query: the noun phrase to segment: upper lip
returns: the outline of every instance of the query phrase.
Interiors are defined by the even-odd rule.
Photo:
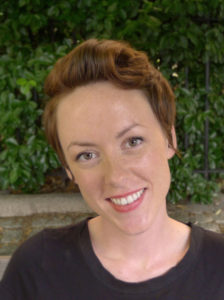
[[[112,196],[106,199],[110,199],[113,198],[113,199],[126,197],[137,192],[142,190],[144,188],[140,188],[138,189],[127,193],[114,196]]]

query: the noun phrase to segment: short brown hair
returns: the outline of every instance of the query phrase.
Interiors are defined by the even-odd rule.
[[[51,98],[46,106],[43,118],[46,136],[49,142],[57,153],[63,165],[67,167],[65,157],[58,136],[56,114],[57,106],[62,97],[73,91],[76,87],[93,82],[102,81],[108,81],[121,88],[126,89],[140,89],[144,91],[155,115],[167,137],[170,146],[174,148],[171,132],[172,127],[175,122],[175,100],[173,92],[168,82],[163,76],[149,61],[147,55],[143,52],[135,50],[128,43],[121,41],[89,39],[78,46],[65,56],[58,60],[45,81],[45,93]]]

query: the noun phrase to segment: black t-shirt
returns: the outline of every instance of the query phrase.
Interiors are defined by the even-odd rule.
[[[224,239],[222,235],[188,224],[192,227],[190,247],[184,258],[164,275],[138,283],[128,283],[117,279],[103,267],[93,251],[91,244],[86,220],[78,224],[60,229],[47,229],[32,237],[16,250],[7,268],[0,285],[0,300],[97,300],[224,300]]]

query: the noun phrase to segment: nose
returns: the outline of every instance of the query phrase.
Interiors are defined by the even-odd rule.
[[[104,167],[104,178],[105,184],[114,187],[120,187],[124,186],[124,185],[127,180],[128,173],[127,172],[127,162],[125,163],[124,159],[116,157],[112,156],[114,157],[112,157],[105,159],[103,169]]]

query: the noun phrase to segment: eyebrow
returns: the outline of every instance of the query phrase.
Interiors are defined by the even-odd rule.
[[[72,146],[76,146],[74,145],[78,146],[87,147],[91,147],[98,146],[96,144],[87,142],[79,142],[74,141],[72,142],[68,145],[67,150]]]
[[[124,135],[129,131],[135,127],[137,126],[141,126],[139,124],[135,123],[125,128],[120,132],[116,135],[116,138],[120,138]]]
[[[87,142],[72,141],[67,147],[67,151],[70,147],[77,145],[75,146],[88,147],[93,147],[97,146],[97,145],[93,143]],[[118,139],[120,138],[133,128],[137,126],[141,126],[139,124],[135,123],[125,128],[120,132],[116,135],[117,140]]]

